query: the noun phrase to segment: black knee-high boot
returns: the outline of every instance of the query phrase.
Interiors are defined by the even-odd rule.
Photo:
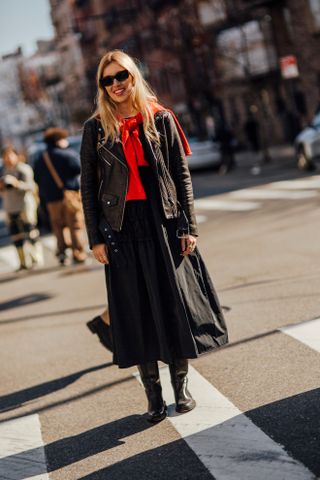
[[[155,361],[153,362],[149,362],[144,364],[138,365],[138,369],[145,389],[148,401],[148,420],[152,423],[156,423],[162,421],[166,417],[167,413],[167,408],[166,404],[163,399],[162,394],[162,389],[160,381],[159,371],[157,362]]]
[[[195,400],[192,397],[188,389],[188,380],[187,376],[188,370],[188,359],[177,359],[171,364],[169,364],[170,375],[175,397],[176,405],[176,411],[179,413],[185,413],[190,411],[195,408],[196,404]]]

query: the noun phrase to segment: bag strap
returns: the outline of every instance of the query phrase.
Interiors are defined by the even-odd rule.
[[[46,165],[54,181],[59,189],[64,189],[64,184],[61,179],[56,170],[53,164],[47,151],[43,152],[43,157]]]

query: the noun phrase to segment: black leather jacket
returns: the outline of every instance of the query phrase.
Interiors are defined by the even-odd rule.
[[[105,242],[98,228],[102,214],[113,230],[120,231],[122,226],[128,182],[128,167],[120,141],[113,144],[103,137],[103,132],[100,122],[94,118],[85,121],[81,149],[81,194],[90,248],[95,244]],[[174,120],[171,114],[165,110],[155,114],[155,123],[161,139],[161,145],[149,141],[144,134],[142,125],[140,125],[139,137],[143,146],[145,157],[158,179],[164,216],[168,219],[177,218],[177,228],[196,236],[198,235],[194,209],[194,200],[191,179],[188,165]]]

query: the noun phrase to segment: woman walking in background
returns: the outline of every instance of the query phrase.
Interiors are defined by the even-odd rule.
[[[97,108],[93,116],[85,123],[81,151],[81,193],[90,247],[96,259],[105,266],[108,301],[112,334],[113,360],[121,369],[137,364],[148,400],[148,419],[152,422],[161,421],[166,415],[166,405],[163,399],[157,360],[161,360],[169,365],[177,412],[184,413],[193,409],[196,405],[187,387],[188,360],[215,349],[228,341],[226,325],[211,279],[196,245],[198,232],[194,210],[192,185],[186,155],[191,153],[188,143],[174,114],[159,103],[131,57],[119,50],[108,52],[101,60],[97,74],[98,91]]]
[[[43,258],[42,247],[39,241],[39,232],[37,228],[37,202],[35,196],[35,186],[32,168],[28,165],[21,161],[19,154],[15,151],[13,147],[7,146],[2,152],[4,167],[0,181],[0,193],[3,198],[3,207],[7,215],[8,225],[10,234],[12,241],[16,248],[19,259],[19,270],[24,270],[32,266],[43,264]],[[26,254],[25,246],[27,240],[31,245],[30,254],[31,264]]]

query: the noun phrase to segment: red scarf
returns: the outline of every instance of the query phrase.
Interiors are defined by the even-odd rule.
[[[139,173],[138,166],[149,166],[149,165],[144,156],[143,148],[139,136],[139,124],[143,123],[143,118],[141,113],[139,112],[136,116],[121,120],[120,123],[121,138],[124,152],[127,162],[129,170],[129,182],[126,200],[143,200],[147,198]],[[176,117],[172,111],[156,103],[152,103],[151,107],[154,114],[160,111],[168,110],[172,114],[186,155],[190,155],[192,153],[190,147],[182,129]]]

